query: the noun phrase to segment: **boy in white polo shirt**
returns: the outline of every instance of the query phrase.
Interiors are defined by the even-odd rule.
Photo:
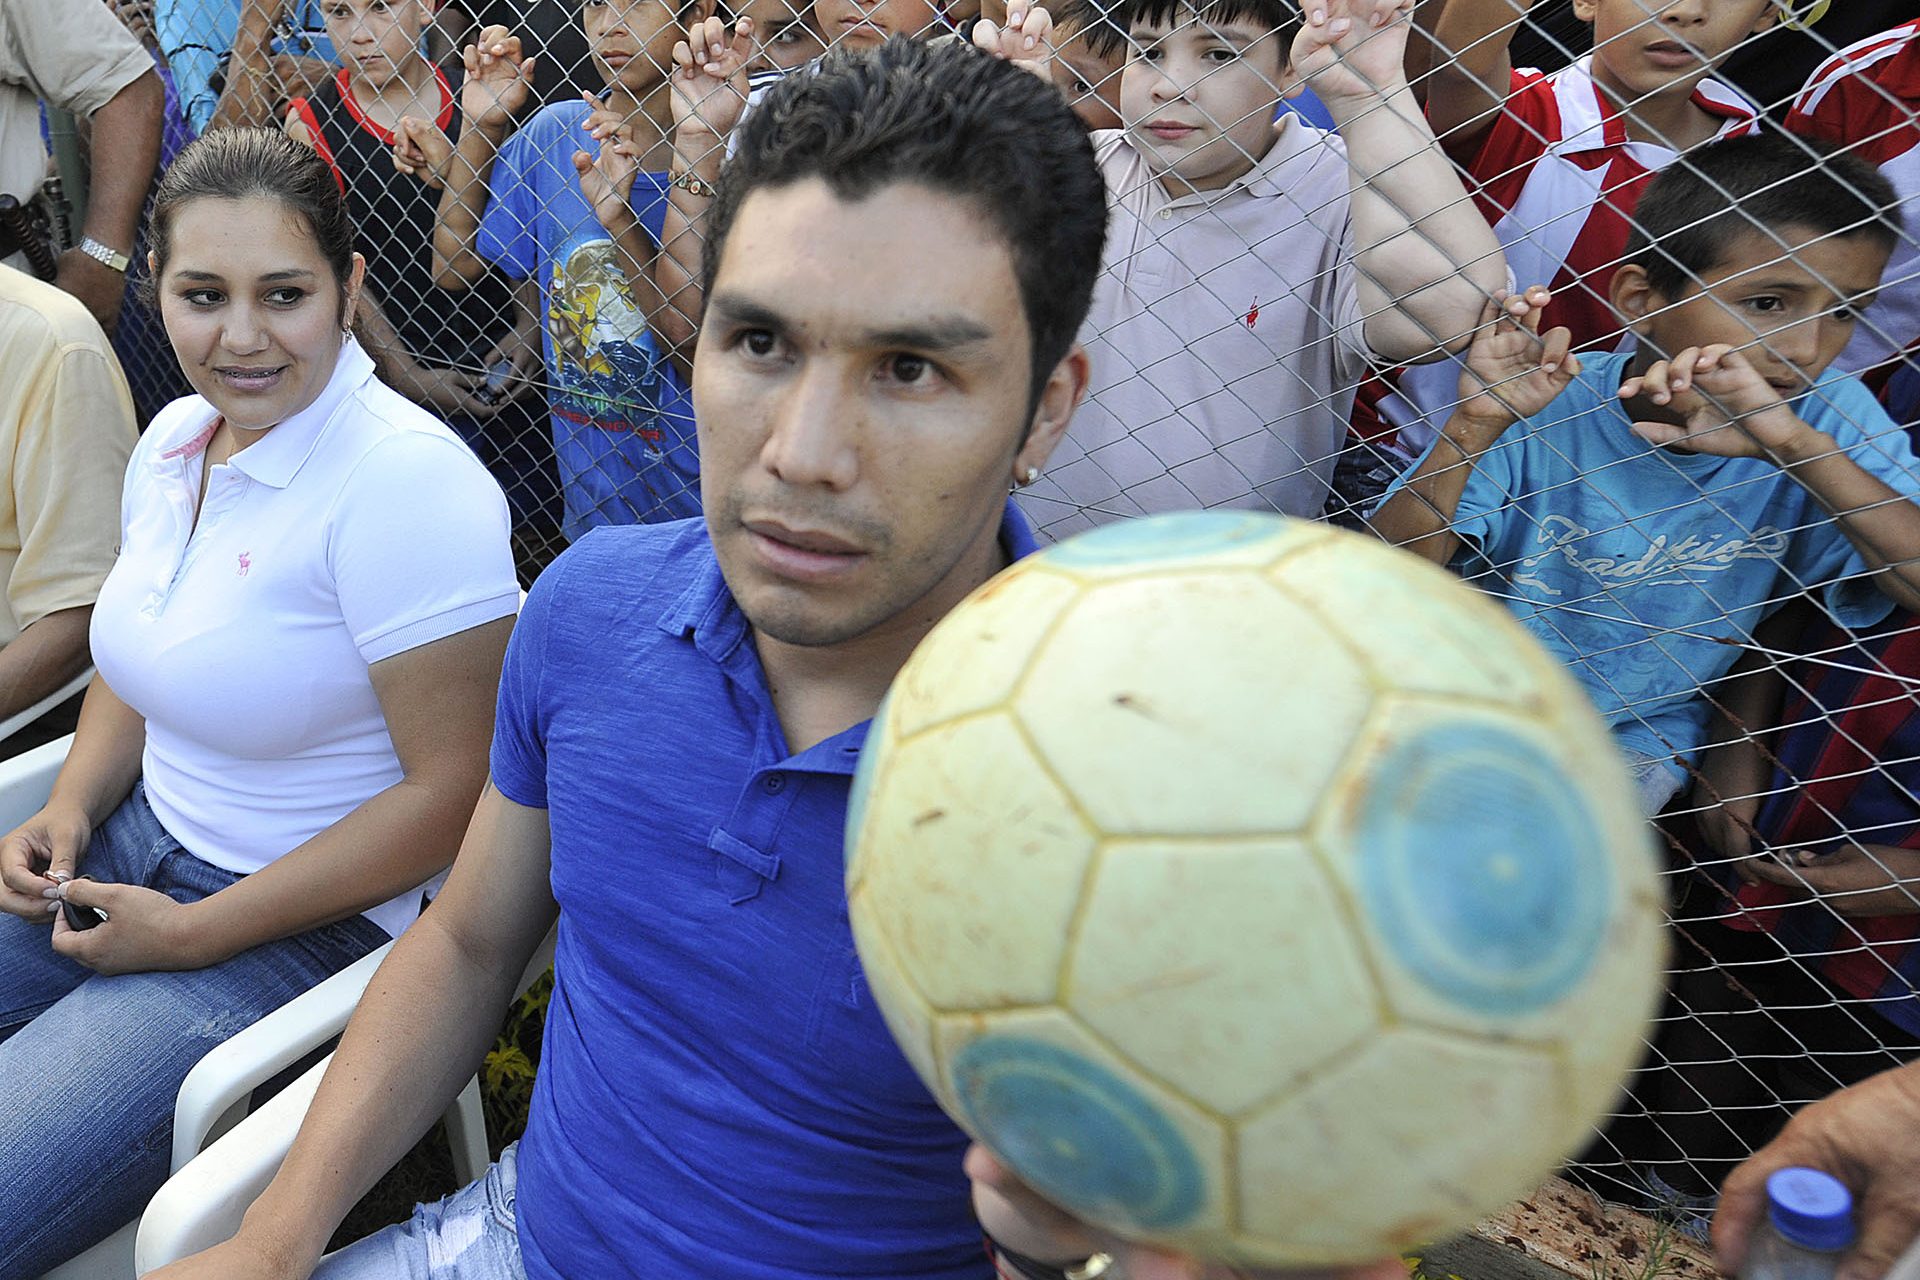
[[[1498,246],[1427,127],[1402,71],[1411,0],[1317,0],[1305,21],[1290,0],[1140,0],[1127,15],[1129,52],[1120,83],[1124,128],[1093,135],[1114,216],[1102,274],[1082,337],[1093,361],[1093,389],[1052,469],[1022,496],[1029,515],[1054,536],[1119,516],[1212,506],[1256,507],[1310,517],[1320,514],[1356,387],[1369,362],[1418,362],[1466,343],[1486,297],[1507,282]],[[1308,82],[1336,119],[1338,137],[1288,113],[1272,124],[1282,99]]]

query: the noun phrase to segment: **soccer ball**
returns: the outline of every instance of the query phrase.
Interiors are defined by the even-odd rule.
[[[1502,608],[1441,570],[1375,541],[1320,525],[1246,513],[1196,513],[1111,524],[1026,559],[983,586],[932,631],[900,672],[869,735],[848,811],[847,894],[855,939],[874,998],[904,1053],[950,1115],[1044,1196],[1119,1234],[1238,1264],[1295,1266],[1372,1260],[1453,1233],[1534,1187],[1586,1137],[1638,1059],[1661,986],[1663,901],[1650,837],[1623,762],[1581,690]]]

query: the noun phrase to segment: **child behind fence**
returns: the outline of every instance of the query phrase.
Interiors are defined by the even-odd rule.
[[[1533,0],[1447,0],[1435,36],[1452,55],[1432,69],[1426,102],[1427,116],[1451,155],[1466,168],[1518,282],[1544,284],[1554,296],[1542,324],[1569,328],[1575,348],[1616,348],[1623,337],[1607,292],[1629,238],[1635,206],[1653,175],[1692,145],[1745,132],[1756,112],[1742,95],[1712,77],[1713,69],[1744,42],[1770,28],[1776,16],[1775,0],[1575,0],[1574,14],[1593,26],[1595,51],[1550,75],[1513,67],[1508,52],[1518,18]],[[1401,402],[1387,404],[1409,446],[1422,449],[1449,415],[1460,370],[1450,362],[1405,371],[1397,378]]]
[[[1306,23],[1290,0],[1144,0],[1127,10],[1129,50],[1119,89],[1124,128],[1094,135],[1114,217],[1092,312],[1083,334],[1092,361],[1094,386],[1049,474],[1025,492],[1026,509],[1055,535],[1116,516],[1207,506],[1255,506],[1310,517],[1321,512],[1356,385],[1369,361],[1433,358],[1472,329],[1484,296],[1506,279],[1493,239],[1425,125],[1403,76],[1407,4],[1385,0],[1317,5]],[[1308,83],[1340,125],[1337,137],[1289,112],[1273,123],[1281,101]]]
[[[1704,739],[1708,707],[1700,689],[1726,673],[1765,616],[1803,590],[1819,590],[1834,618],[1861,627],[1920,600],[1906,564],[1920,555],[1920,467],[1907,441],[1858,380],[1828,369],[1877,287],[1894,239],[1889,185],[1864,162],[1838,155],[1816,164],[1800,141],[1759,135],[1704,146],[1659,175],[1640,203],[1633,240],[1610,288],[1615,311],[1638,339],[1636,352],[1573,357],[1566,328],[1536,337],[1547,290],[1505,300],[1476,338],[1448,425],[1415,467],[1395,483],[1372,520],[1381,536],[1465,573],[1498,595],[1584,684],[1634,764],[1649,815],[1663,808]]]
[[[663,306],[651,276],[666,206],[667,68],[683,25],[704,17],[704,0],[680,11],[666,0],[609,0],[584,6],[581,17],[606,89],[598,95],[546,105],[508,136],[529,95],[530,68],[515,37],[502,27],[488,27],[470,51],[469,73],[491,89],[492,108],[469,111],[456,148],[426,120],[404,120],[396,160],[446,175],[435,246],[438,282],[454,288],[496,266],[512,278],[537,280],[543,299],[549,404],[564,501],[563,533],[571,541],[596,525],[671,520],[699,514],[699,474],[690,395],[670,342],[660,336]]]
[[[1757,645],[1710,694],[1717,709],[1693,789],[1694,821],[1668,820],[1677,846],[1692,854],[1694,869],[1674,907],[1677,947],[1668,1014],[1652,1062],[1634,1090],[1646,1113],[1614,1130],[1614,1149],[1641,1167],[1644,1181],[1702,1204],[1738,1161],[1774,1137],[1795,1108],[1920,1054],[1920,885],[1912,879],[1920,870],[1920,618],[1903,608],[1858,633],[1835,625],[1810,598],[1783,610],[1760,629]]]
[[[342,192],[368,262],[360,336],[389,384],[446,420],[477,453],[507,493],[522,540],[557,527],[557,487],[551,446],[537,448],[539,421],[520,399],[539,358],[535,316],[522,313],[501,273],[488,270],[461,292],[451,293],[434,285],[431,248],[439,194],[414,176],[394,172],[392,157],[396,125],[408,113],[428,116],[443,128],[456,126],[463,86],[421,55],[421,37],[432,17],[426,0],[326,0],[322,7],[328,35],[344,62],[335,78],[311,95],[292,98],[284,126],[289,135],[320,153]],[[529,579],[557,548],[524,547],[522,573]]]
[[[1902,238],[1896,247],[1881,294],[1836,365],[1861,376],[1879,391],[1895,420],[1909,425],[1920,419],[1920,366],[1894,357],[1920,343],[1920,217],[1913,212],[1920,191],[1920,20],[1902,25],[1846,47],[1815,71],[1787,117],[1786,126],[1794,132],[1851,150],[1878,167],[1902,199]]]

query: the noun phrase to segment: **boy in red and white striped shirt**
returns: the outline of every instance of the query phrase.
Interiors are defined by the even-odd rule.
[[[1574,0],[1574,14],[1594,26],[1595,52],[1550,75],[1511,66],[1508,43],[1533,0],[1448,0],[1434,36],[1454,56],[1434,66],[1425,107],[1435,133],[1477,185],[1479,204],[1502,244],[1516,281],[1546,283],[1554,296],[1542,325],[1570,329],[1575,347],[1617,348],[1624,332],[1609,303],[1608,286],[1628,241],[1631,213],[1652,176],[1690,146],[1749,131],[1757,111],[1739,92],[1712,78],[1712,70],[1743,42],[1771,27],[1778,13],[1773,0]],[[1451,360],[1404,372],[1400,391],[1436,429],[1455,402],[1459,367]],[[1432,437],[1415,423],[1402,442],[1419,448]]]
[[[1881,395],[1898,422],[1909,423],[1920,417],[1920,395],[1901,384],[1920,381],[1912,374],[1887,384],[1898,366],[1892,357],[1920,343],[1920,177],[1920,41],[1920,21],[1914,21],[1860,41],[1840,51],[1814,72],[1786,120],[1787,127],[1796,133],[1848,149],[1879,168],[1899,194],[1903,233],[1884,277],[1882,291],[1835,365],[1848,372],[1859,374]]]

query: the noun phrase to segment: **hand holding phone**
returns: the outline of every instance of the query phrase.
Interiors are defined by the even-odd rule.
[[[69,927],[75,930],[88,930],[107,922],[109,917],[104,910],[75,903],[63,898],[60,903],[62,913]]]
[[[475,399],[491,407],[500,404],[506,397],[506,386],[514,371],[513,361],[509,358],[503,358],[489,367],[484,383],[472,393]]]
[[[70,928],[77,930],[88,930],[106,922],[109,918],[108,914],[102,909],[71,902],[63,895],[59,900],[61,912]],[[72,879],[66,872],[57,872],[52,875],[63,887]]]

